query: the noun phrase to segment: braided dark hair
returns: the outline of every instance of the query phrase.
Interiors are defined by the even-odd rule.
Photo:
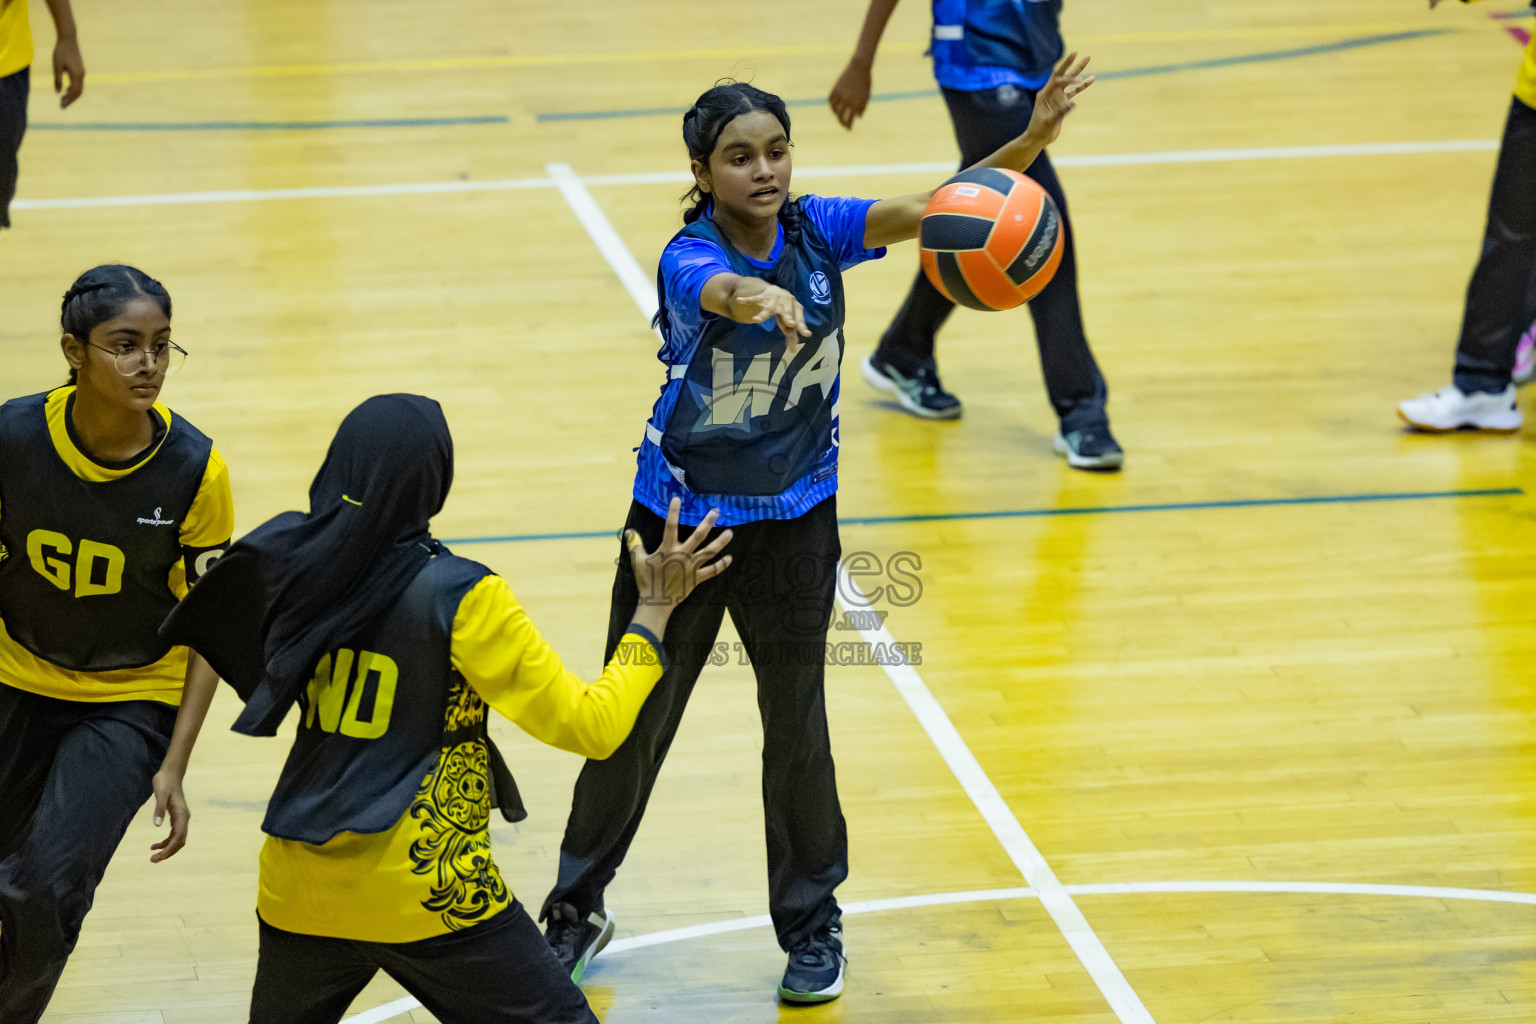
[[[101,324],[117,317],[128,302],[143,296],[156,302],[168,319],[172,313],[171,298],[162,284],[136,268],[118,263],[95,267],[81,275],[65,294],[61,306],[61,329],[63,334],[71,335],[84,344],[88,342],[91,332]],[[77,384],[77,371],[71,368],[67,384]]]
[[[787,140],[791,135],[791,120],[784,102],[781,98],[745,82],[723,80],[699,96],[695,103],[683,116],[683,137],[690,159],[707,166],[726,126],[736,118],[755,111],[767,112],[779,120]],[[787,199],[778,216],[785,233],[783,253],[778,266],[781,274],[793,278],[796,249],[802,230],[802,216],[799,204]],[[703,217],[712,200],[696,183],[681,199],[692,204],[683,214],[684,224],[691,224]],[[659,309],[652,321],[652,327],[659,326],[664,314]]]

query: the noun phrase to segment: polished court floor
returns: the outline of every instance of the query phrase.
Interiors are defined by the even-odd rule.
[[[1064,25],[1101,74],[1055,148],[1078,229],[1084,307],[1128,465],[1120,476],[1078,474],[1057,459],[1027,315],[956,314],[938,347],[945,382],[966,404],[960,423],[922,423],[895,412],[856,373],[916,270],[912,246],[850,273],[839,506],[845,555],[863,554],[888,635],[833,630],[850,659],[869,640],[921,645],[910,669],[854,664],[828,670],[829,711],[851,845],[848,993],[825,1009],[779,1009],[772,993],[783,963],[767,925],[756,716],[750,670],[733,662],[705,674],[630,858],[608,894],[623,938],[590,972],[586,992],[605,1023],[769,1021],[1378,1024],[1536,1019],[1536,692],[1532,688],[1536,435],[1421,437],[1400,430],[1394,403],[1447,382],[1462,293],[1478,248],[1496,145],[1528,20],[1515,0],[1429,10],[1396,0],[1071,1]],[[644,418],[662,378],[642,309],[686,179],[678,114],[718,77],[744,76],[792,101],[797,191],[882,197],[934,186],[956,151],[922,51],[928,5],[907,0],[887,33],[868,116],[848,135],[821,102],[854,43],[861,5],[629,3],[75,0],[89,74],[83,101],[60,113],[37,76],[14,231],[0,236],[0,381],[8,397],[58,383],[57,299],[79,271],[102,261],[131,261],[168,284],[188,362],[165,399],[214,438],[231,465],[241,531],[301,503],[339,418],[366,395],[407,389],[442,401],[457,440],[457,484],[436,532],[508,577],[551,641],[588,677],[598,672],[615,544]],[[169,864],[149,865],[147,809],[119,851],[46,1022],[50,1024],[221,1024],[242,1021],[254,966],[257,824],[286,745],[227,733],[237,702],[222,692],[189,775],[192,844]],[[536,907],[551,881],[577,761],[500,725],[532,815],[493,832],[512,888]],[[359,1022],[431,1020],[382,978],[352,1008]],[[43,4],[32,0],[40,55],[53,40]]]

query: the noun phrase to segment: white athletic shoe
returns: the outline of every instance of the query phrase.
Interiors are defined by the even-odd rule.
[[[1400,403],[1398,415],[1414,429],[1432,432],[1447,432],[1464,428],[1500,432],[1516,431],[1522,424],[1522,414],[1517,405],[1515,385],[1511,384],[1500,394],[1481,392],[1465,394],[1453,385],[1441,389],[1438,393],[1425,395]]]

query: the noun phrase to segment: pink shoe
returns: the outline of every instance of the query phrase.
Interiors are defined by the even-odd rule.
[[[1515,366],[1513,372],[1513,380],[1516,385],[1524,385],[1536,377],[1536,323],[1522,337],[1517,345]]]

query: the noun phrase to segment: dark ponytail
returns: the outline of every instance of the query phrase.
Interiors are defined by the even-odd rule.
[[[725,127],[736,118],[753,111],[766,111],[780,122],[787,140],[791,135],[791,122],[784,100],[745,82],[725,80],[703,93],[683,116],[683,138],[690,158],[707,166]],[[787,200],[779,216],[785,232],[785,257],[791,259],[792,245],[799,242],[801,231],[801,217],[798,204]],[[691,224],[701,218],[709,207],[712,198],[695,184],[681,199],[692,204],[683,214],[684,224]],[[658,310],[652,321],[652,327],[660,326],[664,311]]]
[[[136,298],[145,297],[155,301],[169,320],[172,313],[171,298],[162,284],[135,268],[119,264],[97,266],[81,275],[64,295],[61,307],[61,329],[63,334],[71,335],[84,344],[88,343],[91,332],[99,325],[117,317],[128,302]],[[77,373],[72,367],[67,384],[77,384]]]

